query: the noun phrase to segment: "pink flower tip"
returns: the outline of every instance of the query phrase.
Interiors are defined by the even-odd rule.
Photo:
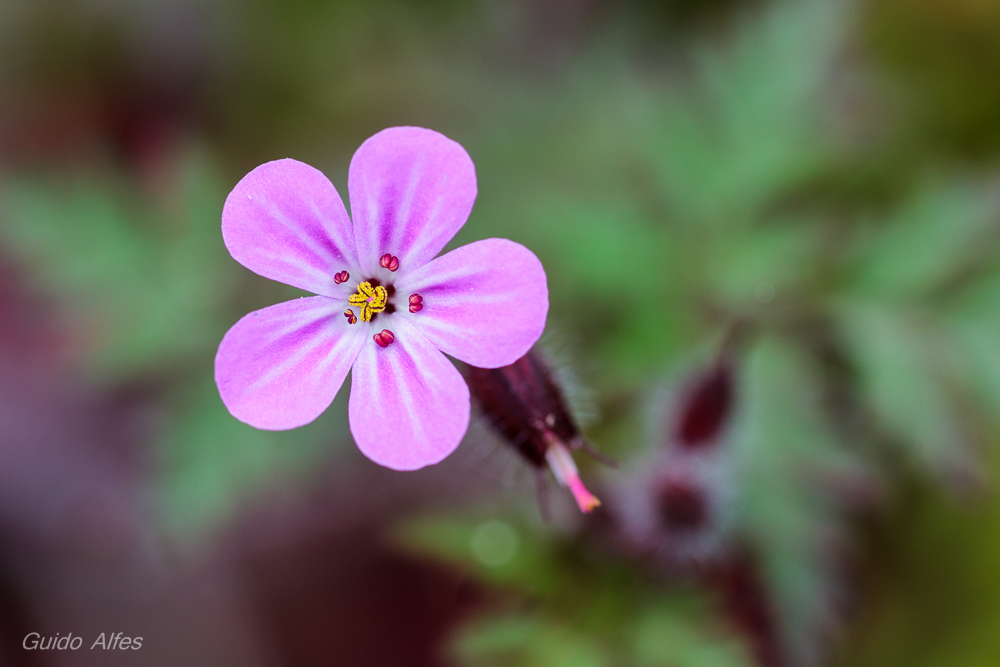
[[[586,488],[581,480],[577,477],[569,480],[568,485],[581,511],[588,514],[598,507],[602,504],[600,500],[590,492]]]
[[[546,459],[555,477],[561,485],[570,489],[582,513],[589,513],[595,508],[601,505],[599,499],[588,491],[581,480],[576,466],[573,460],[569,449],[552,434],[547,431],[548,448],[546,452]]]

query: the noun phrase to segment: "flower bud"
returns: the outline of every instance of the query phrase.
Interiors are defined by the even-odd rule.
[[[684,448],[697,449],[711,446],[719,442],[730,420],[734,402],[733,371],[731,363],[727,360],[720,360],[707,372],[698,375],[680,398],[674,423],[668,432],[672,442]]]
[[[712,562],[724,556],[728,537],[734,486],[729,453],[725,443],[735,407],[735,367],[729,355],[723,355],[710,367],[697,373],[659,408],[658,431],[653,440],[656,444],[646,455],[639,458],[630,469],[611,489],[614,502],[612,507],[618,535],[631,551],[647,556],[658,565],[672,568]]]
[[[564,394],[540,355],[533,350],[511,365],[495,369],[469,368],[467,380],[471,391],[494,429],[531,465],[539,470],[549,467],[560,484],[571,490],[581,511],[588,513],[601,503],[587,490],[580,479],[571,455],[574,450],[587,447],[567,406]]]
[[[707,458],[685,456],[677,451],[660,451],[642,458],[610,489],[613,502],[609,505],[614,515],[617,534],[629,551],[650,559],[656,565],[671,568],[710,562],[722,555],[729,524],[732,494],[728,467]]]

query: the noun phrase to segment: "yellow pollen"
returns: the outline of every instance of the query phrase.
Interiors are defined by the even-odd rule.
[[[388,295],[386,289],[381,286],[373,287],[369,282],[365,281],[358,285],[357,292],[349,297],[349,304],[361,308],[361,320],[368,323],[376,313],[384,312],[387,303]]]

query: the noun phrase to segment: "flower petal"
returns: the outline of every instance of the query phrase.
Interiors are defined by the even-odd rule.
[[[394,127],[382,131],[366,140],[353,156],[350,167],[348,185],[359,258],[366,275],[388,277],[392,273],[378,265],[380,257],[387,252],[398,259],[399,270],[405,273],[416,269],[435,257],[465,223],[472,209],[477,193],[475,169],[470,157],[461,145],[434,131],[415,127]]]
[[[414,327],[408,325],[398,316],[388,321],[395,339],[386,347],[380,347],[369,337],[363,346],[354,365],[349,406],[350,427],[359,448],[367,457],[379,464],[397,470],[414,470],[441,461],[457,447],[469,427],[470,397],[467,385],[455,366]]]
[[[244,177],[227,197],[222,216],[222,230],[224,241],[232,256],[247,268],[265,277],[316,293],[331,296],[348,292],[349,288],[335,284],[334,275],[342,270],[355,273],[358,265],[352,226],[340,196],[331,182],[317,169],[296,160],[284,159],[260,165]]]
[[[368,332],[368,328],[348,325],[337,301],[324,297],[304,297],[265,308],[246,315],[229,330],[220,344],[215,361],[215,375],[221,398],[234,417],[259,429],[284,430],[298,427],[313,421],[330,405],[347,375]]]
[[[548,308],[547,278],[540,261],[530,250],[510,240],[493,238],[475,242],[452,251],[432,261],[397,284],[397,291],[404,299],[415,293],[422,297],[422,310],[409,316],[433,344],[446,353],[474,366],[485,368],[496,368],[510,364],[526,354],[544,331]]]

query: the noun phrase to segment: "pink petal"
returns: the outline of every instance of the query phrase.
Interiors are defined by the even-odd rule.
[[[388,278],[391,274],[379,266],[379,260],[386,252],[396,257],[401,275],[416,269],[435,257],[465,223],[472,209],[477,193],[475,169],[470,157],[461,145],[434,131],[415,127],[397,127],[384,130],[366,140],[354,155],[350,165],[348,186],[359,257],[366,275]]]
[[[368,332],[368,327],[348,325],[341,312],[341,303],[325,297],[306,297],[278,304],[246,315],[229,330],[220,344],[215,362],[215,375],[221,398],[234,417],[259,429],[286,430],[312,422],[330,405],[347,375]]]
[[[547,278],[539,259],[524,246],[506,239],[486,239],[456,249],[432,261],[397,284],[397,293],[407,297],[412,294],[420,294],[422,309],[408,316],[436,347],[450,355],[480,368],[496,368],[510,364],[526,354],[544,331],[548,308]]]
[[[352,226],[341,199],[333,184],[317,169],[296,160],[284,159],[261,164],[242,179],[227,198],[222,215],[222,230],[224,241],[232,256],[247,268],[265,277],[316,293],[330,296],[350,293],[349,287],[335,284],[334,276],[343,269],[355,274],[358,264]]]
[[[457,447],[468,427],[470,411],[470,397],[467,385],[455,366],[414,327],[408,325],[397,316],[387,326],[394,333],[394,342],[383,349],[369,338],[363,346],[354,366],[349,407],[350,428],[359,448],[370,459],[384,466],[398,470],[414,470],[441,461]]]

